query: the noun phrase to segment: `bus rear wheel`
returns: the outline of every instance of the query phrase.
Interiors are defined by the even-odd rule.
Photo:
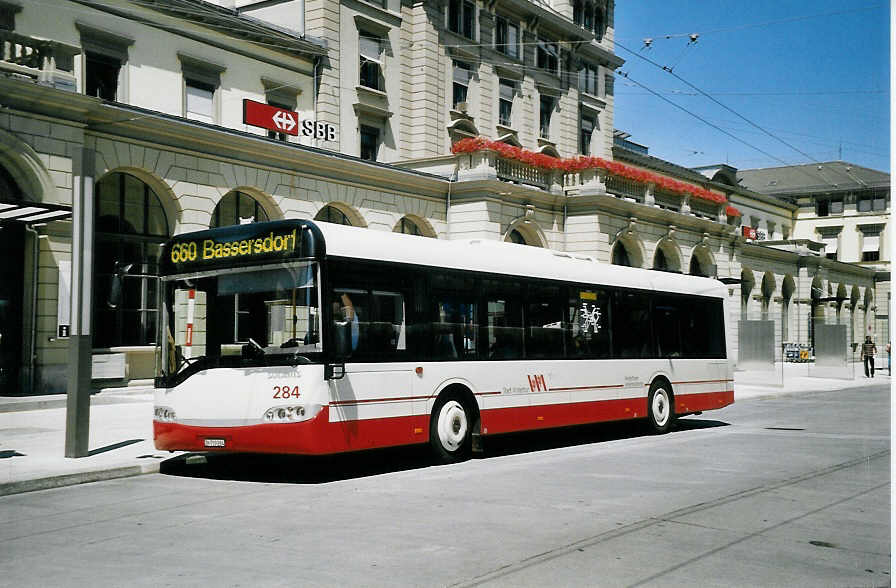
[[[448,463],[462,460],[470,454],[473,424],[471,412],[459,398],[452,396],[440,398],[435,404],[430,421],[430,443],[437,458],[444,463]]]
[[[675,418],[672,392],[671,387],[666,381],[660,380],[655,380],[651,386],[648,397],[648,420],[653,431],[658,434],[663,434],[669,431]]]

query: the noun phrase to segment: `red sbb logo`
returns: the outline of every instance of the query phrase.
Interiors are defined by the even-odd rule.
[[[247,99],[243,99],[244,110],[244,124],[260,127],[273,131],[296,136],[304,136],[327,141],[336,141],[336,129],[330,124],[307,119],[301,121],[298,113],[290,110],[279,108],[266,104]]]

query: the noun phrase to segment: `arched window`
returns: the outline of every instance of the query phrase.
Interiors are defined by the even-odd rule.
[[[524,245],[528,245],[524,237],[521,232],[513,228],[507,236],[506,241],[512,243]]]
[[[409,217],[403,217],[396,225],[393,231],[394,232],[426,237],[431,237],[419,224]]]
[[[210,227],[214,228],[256,222],[261,222],[269,220],[269,216],[258,201],[249,194],[237,191],[232,191],[225,195],[219,202],[213,212]]]
[[[159,197],[149,186],[135,176],[123,173],[111,173],[96,184],[93,321],[93,346],[101,348],[128,345],[150,345],[156,342],[158,295],[158,262],[161,245],[169,237],[169,224]],[[113,282],[121,282],[121,296],[114,299],[110,296]]]
[[[697,276],[708,277],[709,273],[704,269],[699,259],[696,255],[692,255],[690,263],[689,274]]]
[[[631,259],[625,245],[621,242],[617,242],[617,243],[613,250],[611,263],[615,265],[627,266],[632,267]]]
[[[348,217],[339,209],[331,205],[327,205],[319,211],[319,213],[315,216],[315,220],[337,224],[352,226],[352,224]]]
[[[661,271],[669,271],[669,264],[667,261],[666,256],[662,249],[658,248],[655,255],[654,264],[654,269]]]
[[[20,189],[10,173],[4,166],[0,165],[0,201],[7,202],[19,200],[23,200],[23,195]]]

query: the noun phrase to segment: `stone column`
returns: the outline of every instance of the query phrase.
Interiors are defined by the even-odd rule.
[[[607,194],[605,181],[606,175],[606,171],[598,168],[591,169],[585,169],[580,172],[580,182],[579,195],[583,196],[588,195]]]

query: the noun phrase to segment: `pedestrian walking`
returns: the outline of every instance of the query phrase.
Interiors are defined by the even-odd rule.
[[[866,336],[866,340],[862,347],[862,355],[864,363],[865,375],[872,378],[874,377],[874,356],[876,353],[876,346],[873,342],[871,336]]]

